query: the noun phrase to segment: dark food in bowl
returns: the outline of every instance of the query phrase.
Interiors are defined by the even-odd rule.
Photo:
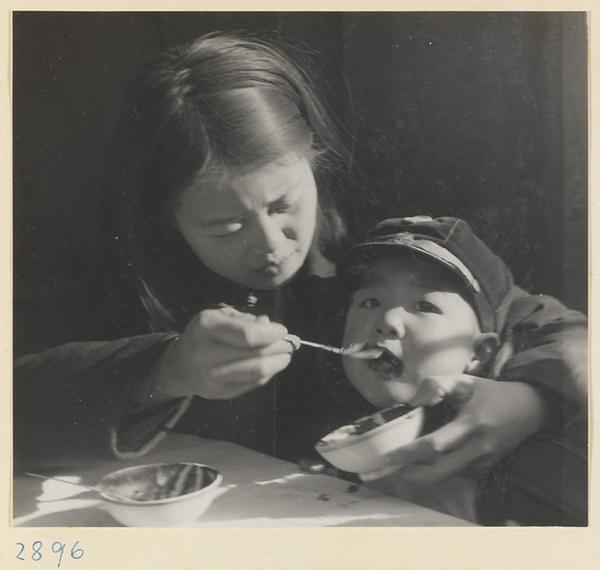
[[[413,408],[407,405],[400,405],[385,409],[372,415],[360,419],[353,423],[355,428],[354,435],[360,435],[377,427],[409,413]]]
[[[403,404],[384,409],[371,415],[360,418],[353,423],[342,427],[329,434],[317,443],[318,446],[324,446],[342,440],[349,436],[358,436],[363,434],[400,417],[406,415],[416,408]]]

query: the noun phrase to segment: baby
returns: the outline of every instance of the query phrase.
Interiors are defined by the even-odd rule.
[[[382,356],[374,360],[343,359],[343,368],[350,382],[367,401],[381,409],[400,403],[411,403],[422,383],[432,376],[462,373],[481,375],[488,371],[499,346],[499,334],[503,326],[507,299],[513,284],[511,274],[506,265],[479,240],[463,220],[447,217],[435,219],[420,217],[386,220],[376,227],[369,242],[361,244],[347,252],[338,263],[338,275],[359,277],[359,282],[346,318],[343,344],[362,343],[383,349]]]
[[[400,403],[411,404],[424,383],[436,376],[463,373],[491,378],[498,374],[499,363],[494,361],[497,355],[510,292],[513,286],[511,273],[501,259],[492,253],[463,220],[449,217],[433,219],[426,216],[390,220],[380,223],[370,235],[370,240],[351,249],[340,260],[337,268],[338,276],[356,279],[356,288],[346,318],[342,344],[362,343],[383,349],[383,354],[374,360],[342,359],[344,372],[353,387],[371,404],[381,409]],[[434,488],[407,490],[398,475],[379,480],[384,491],[475,521],[475,480],[456,478]]]

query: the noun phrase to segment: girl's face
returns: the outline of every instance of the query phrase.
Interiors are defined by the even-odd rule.
[[[349,308],[344,333],[344,345],[361,342],[384,348],[384,353],[380,358],[372,360],[342,359],[344,371],[355,388],[373,405],[383,408],[400,403],[411,403],[421,383],[430,376],[468,372],[475,365],[478,346],[486,335],[482,334],[475,312],[448,278],[436,268],[407,259],[384,257],[374,262],[363,278]]]
[[[190,187],[178,197],[173,212],[175,224],[200,261],[220,276],[251,288],[266,290],[281,286],[293,278],[305,261],[314,237],[317,213],[317,189],[311,166],[306,159],[288,157],[288,159],[275,162],[253,173],[225,180],[213,186],[206,185]]]

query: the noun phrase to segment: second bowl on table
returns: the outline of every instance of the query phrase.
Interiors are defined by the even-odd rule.
[[[112,472],[102,477],[96,486],[105,507],[114,518],[125,526],[157,527],[188,526],[201,516],[214,500],[223,477],[216,469],[209,466],[195,463],[158,463],[125,468]]]

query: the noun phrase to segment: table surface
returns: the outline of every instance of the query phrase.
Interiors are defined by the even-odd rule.
[[[328,475],[301,472],[295,464],[276,459],[227,442],[201,439],[195,436],[171,433],[159,445],[155,451],[141,459],[106,461],[53,471],[55,476],[92,486],[107,472],[131,465],[169,461],[186,461],[207,464],[219,470],[223,477],[219,496],[193,526],[263,527],[380,526],[468,526],[468,522],[391,497]],[[39,479],[18,474],[13,481],[13,525],[23,527],[107,527],[122,526],[106,512],[95,492],[66,483]]]

